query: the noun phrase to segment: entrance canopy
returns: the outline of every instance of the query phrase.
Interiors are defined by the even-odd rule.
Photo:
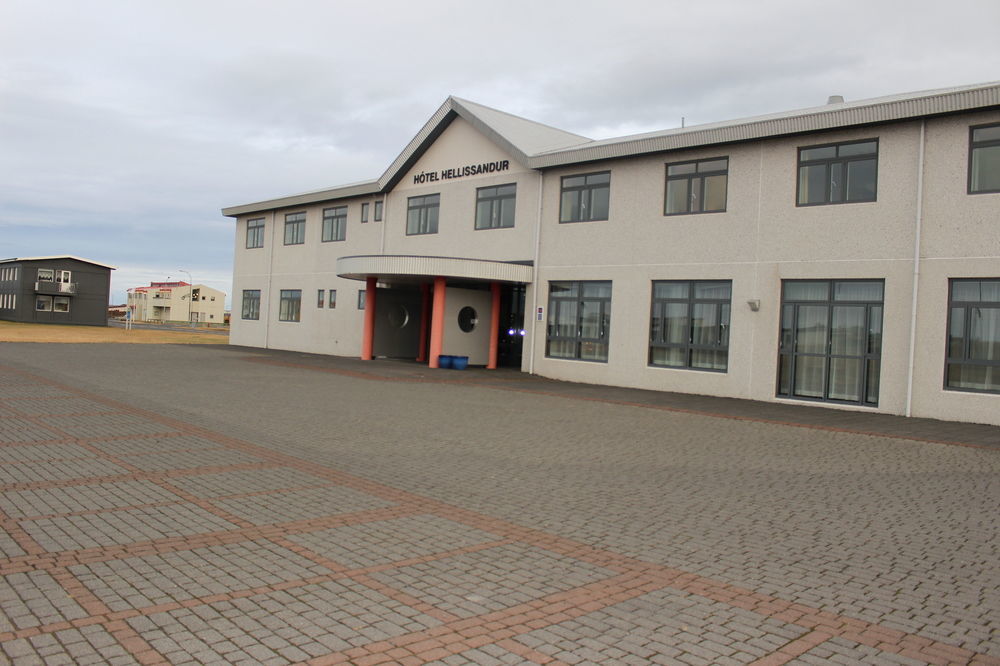
[[[391,281],[395,278],[401,281],[431,281],[437,277],[511,283],[532,283],[533,266],[528,262],[509,262],[462,258],[405,255],[362,255],[337,258],[336,271],[339,277],[361,280],[374,277],[381,281]]]

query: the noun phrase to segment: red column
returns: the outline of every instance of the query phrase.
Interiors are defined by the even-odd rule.
[[[361,358],[363,360],[373,360],[373,347],[375,322],[376,290],[377,277],[368,277],[366,281],[366,295],[364,315],[364,323]]]
[[[497,282],[491,282],[492,302],[490,323],[491,327],[490,333],[489,354],[487,369],[497,369],[499,326],[501,302],[501,285]]]
[[[433,304],[430,338],[430,351],[429,368],[439,368],[439,357],[442,351],[444,327],[445,289],[445,277],[435,277],[434,281]]]
[[[427,362],[427,349],[431,312],[430,284],[421,284],[421,314],[420,331],[418,349],[417,362]]]

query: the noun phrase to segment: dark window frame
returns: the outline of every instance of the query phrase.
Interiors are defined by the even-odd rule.
[[[993,359],[976,359],[970,354],[972,342],[971,330],[973,314],[982,317],[982,310],[1000,310],[1000,295],[996,301],[976,300],[958,300],[954,298],[954,289],[956,284],[964,284],[1000,281],[1000,277],[989,277],[985,278],[950,278],[948,282],[948,313],[945,346],[945,356],[943,390],[996,395],[1000,393],[1000,389],[984,389],[950,384],[950,377],[952,366],[970,366],[988,368],[1000,377],[1000,357]],[[962,335],[960,336],[961,354],[954,355],[952,341],[955,312],[956,308],[962,310]]]
[[[255,290],[243,290],[241,314],[241,319],[246,320],[259,320],[260,316],[260,302],[261,290],[257,289]]]
[[[724,373],[728,372],[728,355],[731,330],[732,280],[656,280],[652,282],[649,345],[647,362],[650,367],[691,370]],[[686,334],[686,340],[682,342],[671,342],[663,338],[669,329],[667,325],[667,304],[684,304],[686,308],[684,313]],[[712,307],[714,312],[715,341],[708,343],[694,341],[697,323],[693,313],[697,306]],[[654,361],[654,349],[678,349],[684,352],[684,364],[672,364]],[[696,364],[695,354],[700,351],[724,353],[724,367],[710,367]],[[702,285],[727,286],[729,294],[726,298],[711,298],[697,295],[697,287]],[[658,285],[672,285],[686,285],[687,296],[683,297],[660,297],[656,295]]]
[[[877,202],[878,190],[878,173],[880,146],[880,141],[878,137],[863,139],[805,146],[797,148],[796,191],[796,207],[806,207]],[[871,198],[847,198],[849,194],[847,187],[849,164],[874,160],[874,171]],[[825,166],[823,201],[803,202],[803,169]],[[875,143],[874,152],[855,155],[841,155],[841,149],[867,143]],[[833,148],[835,153],[834,157],[803,159],[803,152],[826,149]],[[831,185],[832,181],[831,172],[835,169],[839,169],[842,178],[840,187],[842,192],[835,201]]]
[[[778,398],[837,404],[848,404],[876,408],[880,399],[885,311],[885,282],[884,278],[858,279],[803,279],[782,280],[776,392]],[[864,329],[865,333],[864,352],[860,354],[834,353],[834,311],[836,307],[854,308],[864,307]],[[826,307],[823,352],[800,351],[798,338],[800,310],[804,306]],[[833,359],[860,359],[861,369],[857,387],[858,401],[831,397],[831,363]],[[803,357],[822,358],[822,396],[797,395],[796,374],[798,360]],[[881,287],[881,300],[836,298],[836,284],[880,283]],[[788,286],[806,283],[826,283],[826,295],[825,299],[788,299]],[[787,367],[787,390],[782,391],[783,371]],[[871,362],[875,363],[874,373],[871,370]]]
[[[318,289],[317,300],[317,308],[321,309],[325,308],[325,302],[326,304],[325,295],[325,289]]]
[[[374,202],[373,217],[373,221],[378,222],[382,221],[383,217],[384,200],[377,200]]]
[[[328,304],[328,309],[335,309],[336,307],[337,293],[337,289],[329,289]]]
[[[610,196],[611,170],[568,175],[561,177],[559,217],[559,224],[598,221],[606,221],[610,219]],[[602,190],[606,190],[607,198],[607,210],[593,206],[595,194]],[[583,183],[567,185],[567,181],[572,181],[583,178]],[[569,195],[570,203],[567,211],[567,195]]]
[[[406,236],[438,234],[440,211],[440,193],[409,197],[407,201]]]
[[[516,183],[507,183],[498,185],[476,188],[476,200],[474,230],[484,230],[510,228],[515,227],[516,207]],[[481,224],[480,207],[484,203],[489,205],[486,224]],[[509,224],[504,224],[504,214],[509,204],[511,213]],[[513,188],[513,192],[500,194],[500,188]],[[498,224],[492,224],[495,220]]]
[[[306,214],[305,211],[285,214],[284,241],[284,246],[305,244]]]
[[[729,156],[719,156],[719,157],[690,160],[665,164],[666,176],[664,195],[664,216],[719,213],[726,212],[728,203],[728,182]],[[719,176],[725,176],[725,189],[724,200],[722,208],[704,209],[705,179]],[[671,212],[668,208],[670,201],[669,194],[671,182],[687,181],[686,194],[685,200],[687,205],[687,210]],[[716,162],[725,160],[726,164],[723,169],[701,171],[701,166]],[[679,167],[683,167],[694,164],[694,172],[671,175],[670,171]],[[693,190],[697,190],[698,196],[697,200],[702,209],[698,210],[692,210],[695,195]]]
[[[361,212],[360,223],[368,223],[369,219],[369,211],[370,203],[366,202],[361,204]]]
[[[246,249],[256,249],[264,247],[265,218],[247,219]]]
[[[976,131],[992,129],[1000,129],[1000,123],[992,123],[983,125],[973,126],[969,128],[969,149],[968,166],[967,189],[967,194],[981,194],[1000,193],[1000,184],[997,188],[983,189],[974,189],[973,174],[974,174],[973,165],[976,150],[982,150],[993,148],[1000,150],[1000,136],[994,139],[975,140]],[[996,178],[1000,183],[1000,175]]]
[[[613,292],[613,280],[589,280],[585,281],[549,281],[548,314],[546,324],[546,339],[545,356],[552,359],[607,363],[609,356],[610,323]],[[592,307],[597,305],[597,336],[584,336],[584,328],[587,324],[584,318],[588,303]],[[572,334],[568,335],[559,332],[560,320],[563,309],[572,309],[573,315]],[[572,355],[553,353],[554,345],[562,346],[567,344],[573,345]],[[602,289],[606,285],[610,294],[603,296],[585,293],[588,288]],[[563,289],[570,289],[572,293],[556,293],[556,287]]]
[[[282,289],[279,294],[279,309],[278,320],[281,322],[301,322],[301,289],[292,289],[286,290]]]
[[[366,306],[367,289],[359,289],[358,292],[357,310],[364,310]]]
[[[323,209],[321,242],[337,242],[346,240],[346,231],[348,212],[348,205],[343,205]]]

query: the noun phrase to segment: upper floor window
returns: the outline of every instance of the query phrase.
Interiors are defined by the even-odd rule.
[[[337,289],[329,289],[328,308],[332,309],[336,308],[336,301]]]
[[[55,273],[53,269],[48,269],[38,268],[37,271],[37,281],[54,281],[55,277]]]
[[[563,177],[561,181],[560,223],[602,220],[608,220],[610,193],[610,172],[597,173]]]
[[[322,242],[335,241],[342,241],[346,239],[346,230],[348,206],[340,206],[338,207],[324,209],[323,213],[322,234]]]
[[[950,280],[948,338],[945,384],[946,388],[957,390],[1000,393],[1000,278],[982,279],[954,279]]]
[[[317,296],[317,308],[325,308],[325,289],[319,289]]]
[[[871,140],[800,148],[798,162],[798,191],[797,204],[801,206],[876,201],[878,140]]]
[[[440,194],[411,197],[408,200],[407,221],[406,235],[433,234],[438,233],[438,223],[440,203]]]
[[[475,229],[509,228],[514,226],[516,191],[516,184],[477,188],[477,201],[475,225]]]
[[[666,164],[666,174],[665,215],[716,212],[726,211],[728,171],[728,157]]]
[[[731,281],[653,281],[649,360],[649,365],[721,371],[727,370],[731,299]]]
[[[243,290],[242,313],[241,318],[245,320],[258,320],[260,309],[260,290]]]
[[[262,248],[264,245],[264,219],[262,218],[248,220],[247,225],[246,248]]]
[[[65,270],[55,270],[55,282],[60,283],[69,284],[71,281],[71,271]]]
[[[301,309],[301,290],[280,290],[279,313],[279,321],[290,322],[299,322]]]
[[[285,218],[284,245],[303,244],[305,240],[305,234],[306,212],[304,212],[286,214]]]
[[[374,202],[374,216],[373,218],[375,222],[382,221],[383,215],[383,200],[379,200]]]
[[[1000,124],[975,127],[970,129],[970,148],[968,193],[977,193],[1000,192]]]
[[[370,204],[366,202],[367,203],[362,203],[361,208],[361,220],[360,218],[361,223],[367,223],[369,220],[369,212]]]

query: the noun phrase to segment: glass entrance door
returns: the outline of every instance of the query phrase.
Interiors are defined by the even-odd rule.
[[[883,281],[842,280],[838,281],[783,281],[782,315],[777,396],[872,405],[878,405],[882,328]]]

